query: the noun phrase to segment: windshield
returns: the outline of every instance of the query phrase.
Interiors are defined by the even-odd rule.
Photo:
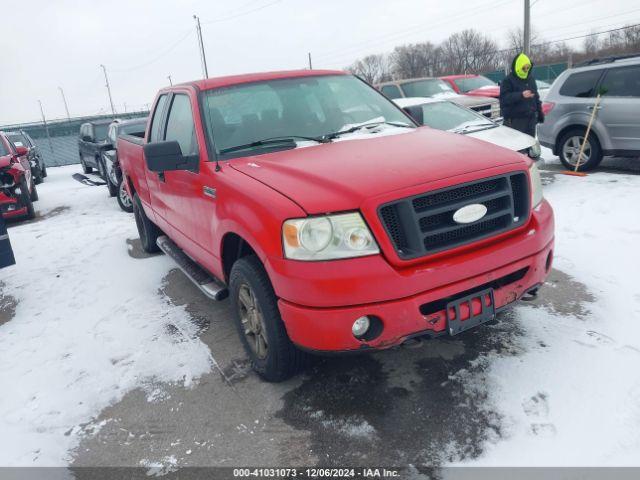
[[[8,134],[7,136],[10,141],[17,147],[18,146],[30,147],[29,143],[23,135],[18,133],[14,133],[16,134]]]
[[[431,97],[444,94],[455,94],[454,90],[442,80],[438,79],[426,79],[405,83],[401,85],[406,97]]]
[[[447,101],[426,104],[422,105],[423,115],[423,124],[440,130],[455,130],[464,126],[476,125],[489,126],[495,126],[487,118],[468,109]]]
[[[93,128],[94,130],[94,139],[96,142],[100,142],[106,140],[107,140],[107,135],[109,124],[94,124]]]
[[[457,85],[461,92],[465,93],[473,90],[485,87],[494,87],[498,85],[489,79],[483,76],[474,76],[476,77],[460,78],[454,80],[455,84]]]
[[[395,122],[413,126],[409,119],[387,99],[375,90],[353,76],[345,75],[330,75],[283,79],[231,86],[204,92],[203,107],[209,137],[214,139],[217,152],[275,137],[301,137],[318,138],[362,123],[377,122]],[[266,147],[255,145],[256,150]],[[268,148],[278,148],[272,144]]]

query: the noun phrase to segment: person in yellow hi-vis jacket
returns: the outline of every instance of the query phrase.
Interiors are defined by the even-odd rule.
[[[532,136],[536,136],[536,125],[545,121],[542,110],[536,82],[531,72],[532,62],[526,54],[520,53],[513,59],[511,73],[500,83],[500,103],[505,125]]]

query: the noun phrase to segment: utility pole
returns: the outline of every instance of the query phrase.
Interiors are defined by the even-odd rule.
[[[41,113],[43,123],[48,140],[49,145],[51,153],[54,153],[51,138],[49,132],[48,127],[44,113],[43,108],[43,106],[41,100],[38,100],[39,105]]]
[[[168,75],[167,77],[171,86],[173,85],[172,80],[172,79],[171,75]]]
[[[530,0],[524,0],[524,20],[523,37],[524,35],[523,48],[525,55],[530,55],[530,42],[531,38],[530,19]]]
[[[196,22],[196,27],[200,49],[202,65],[204,77],[205,79],[209,77],[208,75],[208,71],[205,52],[203,42],[202,32],[199,17],[194,14],[193,17]]]
[[[99,65],[102,67],[104,74],[106,85],[105,85],[108,91],[108,94],[112,113],[113,117],[116,114],[112,98],[109,81],[108,78],[106,68],[103,64]]]
[[[308,52],[308,58],[309,70],[310,70],[314,69],[312,67],[312,63],[311,54],[312,53]]]
[[[63,101],[66,113],[68,120],[70,120],[70,116],[66,100],[63,89],[59,86],[58,88],[61,94]]]

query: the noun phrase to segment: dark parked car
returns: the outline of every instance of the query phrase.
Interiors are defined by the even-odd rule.
[[[123,185],[122,180],[122,172],[118,158],[117,149],[117,139],[119,135],[129,135],[144,138],[147,121],[147,117],[137,119],[121,121],[117,120],[111,123],[108,128],[108,138],[112,146],[111,148],[103,152],[106,181],[110,196],[116,196],[119,205],[122,210],[131,213],[133,210],[131,199]]]
[[[80,161],[84,173],[91,173],[93,168],[97,169],[101,176],[105,178],[102,153],[107,150],[112,148],[111,144],[108,138],[108,130],[109,124],[114,120],[101,120],[82,124],[80,129],[79,150]]]
[[[11,143],[12,142],[15,147],[23,146],[27,148],[28,152],[27,158],[30,164],[31,170],[35,183],[39,185],[47,175],[46,166],[43,158],[36,144],[30,136],[23,130],[20,131],[6,132],[7,137]]]

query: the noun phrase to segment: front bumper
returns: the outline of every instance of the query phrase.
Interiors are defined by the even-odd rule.
[[[289,336],[294,344],[306,350],[321,352],[352,351],[371,349],[384,349],[397,345],[414,336],[423,335],[437,336],[446,333],[447,325],[444,308],[429,312],[430,307],[438,304],[438,300],[453,298],[465,292],[484,289],[488,286],[494,287],[494,304],[497,311],[513,303],[529,291],[543,283],[550,270],[552,261],[554,242],[552,241],[542,251],[509,265],[491,271],[481,275],[421,293],[412,297],[386,302],[339,308],[310,308],[279,300],[279,308]],[[384,328],[379,336],[371,341],[358,340],[351,334],[351,327],[355,319],[365,315],[374,316],[381,320]],[[508,284],[509,279],[519,277],[524,273],[522,277]]]
[[[27,214],[27,208],[21,205],[21,203],[15,198],[7,195],[0,191],[0,212],[3,218],[13,218],[20,217]]]

